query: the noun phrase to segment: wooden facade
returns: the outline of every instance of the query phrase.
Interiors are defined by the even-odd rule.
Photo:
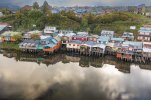
[[[138,37],[137,38],[138,41],[149,42],[151,41],[151,26],[149,25],[144,25],[144,26],[140,28]]]

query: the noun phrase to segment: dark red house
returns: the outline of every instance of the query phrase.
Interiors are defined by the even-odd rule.
[[[87,41],[87,36],[75,35],[76,36],[72,36],[72,40],[78,40],[83,41]]]

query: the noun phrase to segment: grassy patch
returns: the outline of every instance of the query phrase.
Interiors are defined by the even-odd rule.
[[[0,46],[1,49],[7,49],[20,50],[19,47],[18,43],[5,42],[3,43],[1,43]]]

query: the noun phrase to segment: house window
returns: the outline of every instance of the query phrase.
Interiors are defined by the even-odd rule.
[[[75,44],[72,45],[75,46]]]
[[[148,37],[145,37],[145,40],[148,40]]]

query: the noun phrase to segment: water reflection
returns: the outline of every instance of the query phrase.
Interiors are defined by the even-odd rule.
[[[85,57],[80,57],[71,55],[61,54],[56,54],[52,56],[48,56],[36,55],[26,54],[18,52],[5,52],[2,54],[0,54],[0,97],[6,99],[4,98],[13,99],[22,99],[31,100],[35,99],[40,100],[95,100],[111,100],[118,99],[116,100],[125,99],[138,99],[147,100],[151,99],[150,95],[151,89],[151,81],[148,79],[151,78],[150,64],[143,64],[139,66],[135,64],[125,63],[126,62],[121,62],[113,58],[114,57],[107,56],[103,58]],[[147,68],[149,70],[143,70]]]

